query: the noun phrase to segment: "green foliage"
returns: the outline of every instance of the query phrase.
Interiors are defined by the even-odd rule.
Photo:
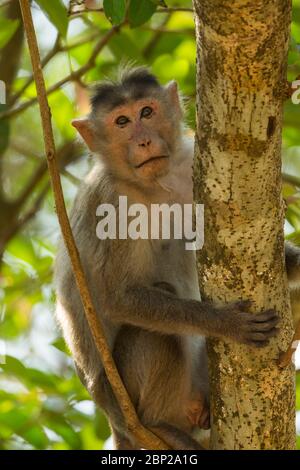
[[[11,20],[3,18],[0,18],[0,49],[6,45],[7,43],[12,37],[17,29],[19,25],[19,20]]]
[[[5,363],[0,364],[0,449],[101,449],[110,433],[104,414],[95,410],[89,396],[76,376],[70,354],[54,323],[53,261],[57,245],[58,228],[52,196],[48,193],[36,215],[27,225],[20,228],[6,246],[0,275],[0,342],[5,339],[6,353]],[[70,122],[74,117],[87,114],[88,93],[84,85],[111,75],[116,75],[120,62],[127,61],[149,65],[163,84],[175,78],[187,100],[187,123],[194,128],[195,94],[195,49],[193,17],[191,13],[156,14],[157,7],[174,6],[191,7],[191,0],[130,0],[128,15],[129,24],[112,37],[98,55],[94,64],[81,78],[81,82],[70,82],[49,96],[57,148],[63,147],[74,139],[75,134]],[[38,4],[62,37],[61,49],[44,69],[46,84],[50,87],[88,62],[95,45],[111,27],[111,22],[118,25],[125,17],[125,0],[104,1],[105,14],[97,12],[84,14],[81,19],[68,17],[64,3],[59,0],[38,0]],[[0,120],[0,146],[2,190],[10,201],[19,196],[45,157],[38,109],[36,105],[8,120]],[[283,149],[284,171],[296,177],[300,175],[300,149],[299,136],[300,108],[289,101],[286,105],[284,120]],[[73,202],[77,188],[77,178],[82,179],[90,164],[87,153],[78,161],[74,162],[74,155],[68,155],[68,163],[63,174],[63,185],[68,209]],[[300,198],[296,185],[284,184],[283,193],[288,202],[287,219],[287,234],[300,241]],[[290,46],[288,76],[291,81],[300,73],[300,0],[294,0],[292,38]],[[12,94],[18,92],[32,73],[28,52],[25,47],[18,68],[18,74],[12,84]],[[55,37],[38,16],[35,20],[42,57],[46,56],[54,45]],[[5,20],[3,7],[0,11],[0,46],[2,50],[13,35],[18,23]],[[47,180],[46,175],[30,190],[30,196],[18,215],[18,221],[31,208]],[[3,210],[0,204],[0,230],[11,229],[12,221],[8,218],[11,208],[1,217]],[[23,93],[16,106],[37,95],[32,83]],[[300,412],[300,375],[297,379],[297,408]],[[0,113],[8,108],[0,105]],[[297,444],[300,450],[300,435]]]
[[[126,6],[126,0],[104,0],[103,5],[104,11],[107,17],[111,23],[115,24],[119,24],[123,20],[125,16]]]
[[[150,0],[130,0],[129,8],[128,13],[128,18],[129,22],[132,27],[136,27],[141,25],[150,19],[154,13],[156,9],[156,4]]]
[[[48,17],[51,22],[57,29],[62,36],[66,38],[68,26],[68,19],[67,12],[66,8],[61,0],[35,0],[39,5],[43,11]]]

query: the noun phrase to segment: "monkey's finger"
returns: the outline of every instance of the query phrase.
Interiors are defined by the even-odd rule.
[[[265,322],[274,318],[276,318],[280,319],[278,312],[274,309],[269,309],[256,314],[255,313],[254,320],[256,322]]]
[[[274,318],[266,322],[251,322],[251,330],[254,331],[262,331],[262,332],[271,330],[272,329],[277,326],[280,321],[281,320],[277,317],[274,317]]]
[[[271,329],[271,330],[263,332],[254,332],[250,333],[249,338],[253,341],[264,341],[277,335],[279,330],[276,328]]]

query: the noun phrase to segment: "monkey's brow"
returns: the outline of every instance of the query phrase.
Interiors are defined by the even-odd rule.
[[[92,105],[94,112],[102,106],[106,107],[106,110],[111,111],[116,108],[120,106],[128,103],[133,100],[135,101],[144,98],[153,98],[153,92],[155,91],[152,87],[139,86],[133,87],[131,89],[124,92],[120,92],[120,90],[114,89],[108,90],[105,94],[104,90],[100,92],[98,96],[96,94],[92,100]]]

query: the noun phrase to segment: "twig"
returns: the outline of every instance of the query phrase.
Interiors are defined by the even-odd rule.
[[[80,186],[79,185],[82,181],[81,179],[77,177],[67,170],[65,170],[65,169],[61,171],[61,174],[67,178],[70,182],[76,186]]]
[[[46,65],[50,62],[55,55],[60,52],[67,52],[79,46],[88,43],[100,35],[98,30],[85,39],[81,39],[71,44],[65,46],[61,45],[61,39],[59,35],[58,35],[53,47],[43,59],[42,62],[42,68],[44,69]],[[9,102],[9,106],[12,107],[19,99],[25,91],[35,80],[32,74],[26,81],[20,90],[19,90],[10,98]]]
[[[283,352],[279,355],[278,364],[279,368],[284,368],[288,366],[291,362],[300,340],[300,321],[299,321],[296,327],[294,335],[291,343],[287,351]]]
[[[21,89],[16,92],[9,100],[9,105],[11,108],[22,95],[28,87],[32,84],[34,80],[33,75],[26,80],[26,81],[21,88]],[[42,68],[44,68],[56,54],[59,50],[60,40],[60,35],[58,34],[53,47],[48,53],[42,61],[41,66],[42,64]]]
[[[40,208],[42,203],[50,188],[50,184],[47,183],[38,196],[35,201],[33,205],[20,219],[16,221],[16,223],[9,227],[9,229],[1,241],[1,245],[3,242],[3,246],[6,246],[9,241],[32,219],[36,214]]]
[[[37,91],[43,129],[45,149],[50,176],[53,189],[56,209],[60,225],[67,250],[69,254],[77,286],[79,291],[86,315],[87,320],[109,381],[126,421],[128,429],[142,446],[143,448],[150,449],[166,450],[169,447],[148,430],[141,425],[126,389],[123,384],[109,349],[102,326],[95,309],[93,303],[85,277],[79,254],[74,239],[65,206],[60,177],[56,161],[56,154],[55,145],[51,120],[51,116],[43,74],[41,68],[40,56],[34,27],[31,13],[29,0],[20,0],[21,9],[31,58]]]
[[[296,176],[287,174],[288,173],[282,173],[282,178],[284,182],[289,183],[295,186],[300,187],[300,178]]]
[[[165,13],[182,12],[186,12],[193,13],[193,8],[183,7],[169,7],[167,8],[158,8],[155,13]]]
[[[145,26],[141,26],[140,29],[144,31],[149,31],[154,33],[158,33],[169,34],[167,33],[174,34],[179,34],[190,35],[194,37],[195,37],[195,31],[193,28],[177,29],[170,29],[162,27],[155,27]]]
[[[47,164],[44,159],[39,165],[27,183],[25,187],[21,193],[13,202],[13,209],[15,212],[22,208],[37,185],[41,181],[47,170]],[[63,145],[56,151],[56,155],[59,168],[62,172],[65,171],[65,166],[69,163],[74,161],[80,156],[82,152],[77,149],[81,147],[75,146],[75,141],[68,141]],[[35,158],[40,161],[40,158]]]
[[[144,58],[148,59],[150,56],[153,50],[159,42],[160,39],[163,33],[159,31],[156,31],[146,46],[143,51],[143,54]],[[163,27],[167,26],[168,23],[171,17],[171,14],[165,16],[160,26]]]
[[[117,25],[119,26],[114,26],[99,40],[94,49],[89,59],[85,65],[81,67],[76,71],[72,72],[68,75],[52,86],[46,91],[48,96],[59,89],[67,83],[71,81],[75,81],[82,76],[95,65],[96,58],[100,52],[105,46],[113,35],[117,33],[122,25]],[[38,102],[38,97],[34,97],[17,107],[9,110],[0,114],[0,119],[10,118],[24,111],[34,104]]]
[[[8,1],[4,1],[4,2],[0,4],[0,8],[8,6],[11,2],[11,0],[6,0]]]
[[[166,8],[159,8],[153,13],[166,13],[183,12],[187,12],[192,13],[193,9],[192,8],[182,7],[170,7]],[[79,16],[82,14],[96,12],[103,13],[105,9],[101,8],[91,8],[85,7],[83,10],[83,8],[79,11],[69,12],[69,16]]]

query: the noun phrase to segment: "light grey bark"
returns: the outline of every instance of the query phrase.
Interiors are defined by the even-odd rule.
[[[211,443],[212,449],[295,449],[295,390],[293,365],[281,371],[276,364],[279,351],[287,348],[293,333],[289,296],[284,266],[283,233],[284,207],[281,195],[281,139],[283,98],[286,80],[286,72],[291,6],[290,0],[194,0],[198,52],[197,57],[197,124],[194,178],[195,188],[195,202],[205,204],[205,244],[197,259],[202,297],[216,302],[250,298],[256,302],[253,311],[274,307],[282,314],[280,334],[266,349],[256,350],[249,347],[215,340],[208,341],[209,351],[213,417]]]

